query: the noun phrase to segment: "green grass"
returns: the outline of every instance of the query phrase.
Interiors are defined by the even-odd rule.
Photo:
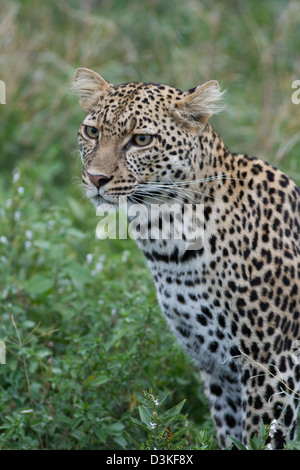
[[[77,145],[77,129],[83,116],[76,99],[69,91],[70,81],[76,66],[92,67],[114,83],[139,80],[168,83],[183,89],[191,88],[209,79],[217,79],[227,91],[227,109],[212,122],[232,151],[254,154],[277,165],[300,183],[299,142],[300,107],[291,103],[292,81],[300,77],[298,46],[300,12],[296,2],[276,1],[253,2],[172,0],[130,1],[81,1],[41,2],[31,0],[0,3],[0,79],[6,82],[6,105],[0,105],[0,133],[1,163],[0,186],[0,252],[1,314],[0,337],[7,342],[6,364],[0,366],[0,448],[8,449],[115,449],[170,445],[174,448],[217,448],[212,425],[198,372],[169,333],[157,304],[153,283],[144,259],[132,240],[98,241],[95,237],[97,219],[94,210],[84,198],[79,186],[81,165]],[[143,390],[151,390],[155,397],[166,397],[159,409],[157,434],[148,426],[141,407],[152,407],[143,402]],[[173,439],[168,441],[162,426],[170,424]],[[169,411],[185,400],[183,408]]]

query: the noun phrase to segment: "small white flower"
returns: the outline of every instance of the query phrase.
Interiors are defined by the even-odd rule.
[[[18,181],[20,177],[20,174],[19,169],[18,171],[17,169],[13,171],[13,182],[17,182]]]
[[[12,199],[7,199],[6,203],[6,207],[9,208],[11,207],[12,203]]]
[[[270,443],[266,445],[268,446],[266,448],[269,450],[273,450],[271,444]]]
[[[98,264],[97,262],[95,268],[91,273],[93,276],[101,272],[103,267],[103,263],[102,262],[98,262]]]
[[[54,227],[55,223],[53,220],[51,220],[47,222],[47,225],[49,229],[52,229]]]
[[[0,240],[5,246],[8,242],[7,237],[5,236],[1,236],[0,239]]]
[[[158,406],[159,404],[159,403],[158,399],[153,399],[155,405]]]
[[[29,240],[26,240],[25,243],[25,248],[27,251],[31,248],[32,244],[33,243]]]
[[[20,195],[23,195],[24,193],[24,187],[21,186],[17,188],[19,189],[17,190]]]
[[[33,232],[30,230],[26,230],[25,235],[28,240],[31,240],[33,236]]]
[[[157,426],[157,423],[154,423],[150,422],[150,426],[152,430],[153,429]]]
[[[101,272],[103,268],[103,264],[105,260],[105,255],[104,257],[103,255],[99,257],[99,259],[98,263],[96,263],[95,269],[90,273],[93,275],[95,275]]]
[[[278,431],[276,430],[277,420],[275,419],[273,419],[271,422],[269,434],[269,437],[274,437],[274,434]]]
[[[275,431],[276,430],[277,420],[274,419],[271,423],[270,428],[271,430]]]
[[[122,254],[122,262],[126,262],[130,254],[131,253],[127,250],[125,250]]]
[[[111,311],[111,315],[115,315],[117,311],[116,308],[113,308]]]
[[[20,219],[21,213],[18,211],[17,210],[14,214],[14,218],[16,221]]]
[[[93,254],[90,253],[86,255],[86,259],[88,264],[92,264],[91,263],[93,259]]]

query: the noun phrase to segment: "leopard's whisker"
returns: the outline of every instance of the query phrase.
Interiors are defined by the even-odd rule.
[[[182,205],[183,202],[181,198],[171,195],[169,195],[164,189],[163,192],[160,188],[160,195],[154,194],[150,191],[142,189],[141,194],[143,196],[145,196],[154,200],[162,203],[166,203],[167,202],[160,198],[162,197],[168,199],[174,203],[178,203],[178,204]],[[174,192],[174,189],[171,191]]]
[[[182,193],[180,194],[185,195],[185,192],[183,191],[188,191],[192,192],[196,194],[196,193],[209,198],[214,199],[215,199],[214,196],[209,195],[205,193],[199,191],[195,191],[191,189],[186,188],[182,189],[181,188],[177,188],[179,192],[180,190],[181,192]],[[173,183],[176,188],[176,184],[174,181]]]
[[[177,201],[180,205],[181,204],[183,203],[182,199],[180,199],[177,197],[171,196],[163,192],[161,192],[161,196],[172,201],[176,203]],[[151,194],[151,192],[143,191],[143,195],[150,197],[155,200],[165,203],[165,202],[156,195]],[[185,198],[190,200],[192,203],[192,198],[188,195],[184,195]],[[194,202],[199,202],[195,200]],[[175,191],[173,190],[172,190],[173,192]]]
[[[151,215],[150,207],[146,204],[142,203],[144,202],[143,200],[139,200],[139,197],[134,195],[131,195],[129,199],[133,202],[139,205],[142,205],[146,207],[148,214],[149,218]]]
[[[174,187],[176,188],[178,193],[185,197],[186,195],[184,192],[186,189],[192,192],[193,192],[197,193],[197,191],[191,190],[193,189],[182,188],[178,188],[176,183],[172,181],[171,181],[165,185],[161,184],[155,185],[153,184],[150,190],[154,190],[152,191],[158,190],[162,193],[167,191],[174,192]],[[146,184],[140,184],[140,189],[144,190],[142,191],[148,190],[149,193],[148,185]],[[202,193],[198,192],[199,194],[202,194],[208,197],[210,197],[210,196],[204,193]],[[171,198],[173,199],[172,195]],[[166,197],[168,197],[167,194]]]
[[[182,199],[187,199],[188,200],[192,203],[200,203],[199,199],[198,199],[190,194],[186,194],[185,191],[188,191],[195,194],[199,194],[202,196],[209,198],[214,199],[214,196],[209,195],[205,193],[199,191],[195,191],[191,189],[185,188],[177,188],[177,184],[173,182],[172,182],[165,187],[162,187],[162,185],[156,186],[153,185],[151,189],[154,191],[157,189],[159,189],[163,197],[173,200],[177,200],[182,204]],[[174,188],[176,188],[176,191],[182,198],[181,200],[173,196],[169,196],[166,191],[170,191],[174,192]],[[146,191],[141,188],[139,188],[143,190],[142,195],[147,193],[151,195],[151,191]]]
[[[158,184],[162,186],[170,186],[175,183],[178,185],[180,185],[184,186],[190,184],[194,184],[212,181],[219,180],[228,180],[243,181],[247,181],[250,179],[244,178],[235,178],[230,175],[222,174],[220,175],[214,175],[207,177],[199,179],[191,180],[177,181],[175,182],[171,180],[167,181],[158,181],[160,182],[148,180],[145,184],[150,185],[154,185]]]
[[[178,185],[185,186],[189,184],[188,182],[182,183],[184,182],[175,182],[171,180],[170,180],[165,183],[163,182],[156,183],[158,182],[150,182],[151,188],[156,189],[162,189],[166,191],[172,191],[174,186],[175,188],[176,186],[178,193],[181,188],[177,187],[180,186]],[[187,191],[204,196],[209,198],[214,199],[214,196],[206,194],[206,193],[189,188],[184,187],[180,193],[182,196],[186,196],[183,191]],[[140,187],[148,186],[148,183],[142,183],[141,182]],[[220,179],[219,177],[215,177],[214,179]],[[212,176],[208,179],[211,180]],[[196,202],[200,202],[198,201],[195,199]]]
[[[156,197],[158,196],[147,195],[145,196],[149,199],[153,199],[156,204],[157,200],[158,202],[162,202],[164,205],[165,203],[166,202],[160,199]],[[150,204],[150,208],[149,205],[145,204],[145,202],[146,201],[142,200],[142,205],[146,206],[146,207],[148,211],[149,217],[151,214],[151,202]],[[131,199],[139,204],[141,204],[141,202],[137,200],[135,196],[131,196]],[[176,208],[174,208],[174,204],[173,203],[170,207],[172,206],[178,214],[182,215],[181,214],[181,212]]]
[[[142,195],[157,202],[157,201],[162,203],[165,204],[166,202],[162,199],[158,198],[157,195],[152,195],[151,193],[143,192]],[[176,201],[176,198],[171,197],[163,194],[162,196],[166,198],[168,198],[172,200],[172,201]],[[182,200],[181,202],[178,198],[179,204],[182,204]]]

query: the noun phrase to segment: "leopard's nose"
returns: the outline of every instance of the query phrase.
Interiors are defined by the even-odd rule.
[[[103,186],[112,179],[102,174],[93,174],[87,171],[88,176],[93,185],[99,188]]]

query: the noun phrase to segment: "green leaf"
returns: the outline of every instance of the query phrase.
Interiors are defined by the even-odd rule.
[[[129,440],[130,441],[131,441],[138,451],[139,449],[140,451],[141,445],[138,441],[137,441],[130,435],[126,432],[128,431],[125,431],[125,434]],[[133,418],[132,419],[133,421]]]
[[[141,422],[136,419],[132,417],[131,418],[130,417],[131,421],[142,429],[147,430],[147,426],[143,425]]]
[[[90,386],[99,386],[103,384],[108,382],[109,381],[109,377],[107,376],[100,376],[93,379],[91,379],[89,383]]]
[[[79,417],[73,422],[72,427],[71,429],[73,430],[80,425],[83,421],[83,417],[79,416],[81,417]]]
[[[51,247],[51,245],[49,241],[43,240],[35,240],[33,243],[33,245],[37,247],[42,249],[43,250],[49,250]]]
[[[74,262],[67,264],[69,265],[64,267],[63,274],[69,277],[75,286],[81,289],[84,285],[90,283],[92,279],[91,273],[89,269],[87,267],[75,262]]]
[[[228,435],[228,436],[235,445],[236,446],[238,450],[247,450],[247,447],[239,441],[236,439]]]
[[[187,431],[188,427],[183,427],[183,428],[176,432],[172,434],[171,438],[167,441],[170,443],[171,443],[175,440],[177,439]]]
[[[268,437],[267,426],[264,425],[263,420],[261,420],[260,423],[260,436],[267,438]]]
[[[84,221],[85,217],[86,217],[86,213],[85,208],[75,199],[70,197],[68,198],[67,199],[67,203],[71,212],[78,220],[83,221]],[[82,237],[82,238],[86,235],[81,233]]]
[[[113,440],[124,449],[126,448],[127,442],[124,437],[118,435],[116,436],[112,436]]]
[[[165,417],[169,419],[173,418],[180,413],[180,412],[184,405],[186,401],[186,399],[184,399],[184,400],[166,412]]]
[[[120,422],[117,422],[107,426],[108,432],[108,433],[116,436],[120,434],[123,430],[125,426]]]
[[[39,273],[41,274],[35,274],[28,279],[23,285],[24,290],[30,294],[38,296],[42,295],[48,292],[53,288],[54,282],[54,277],[49,275],[50,274]]]
[[[165,400],[166,400],[169,395],[169,392],[167,392],[163,394],[158,397],[158,402],[160,406]]]
[[[141,420],[144,423],[148,426],[150,426],[150,421],[151,423],[154,419],[152,412],[149,411],[146,407],[140,406],[138,408]]]

